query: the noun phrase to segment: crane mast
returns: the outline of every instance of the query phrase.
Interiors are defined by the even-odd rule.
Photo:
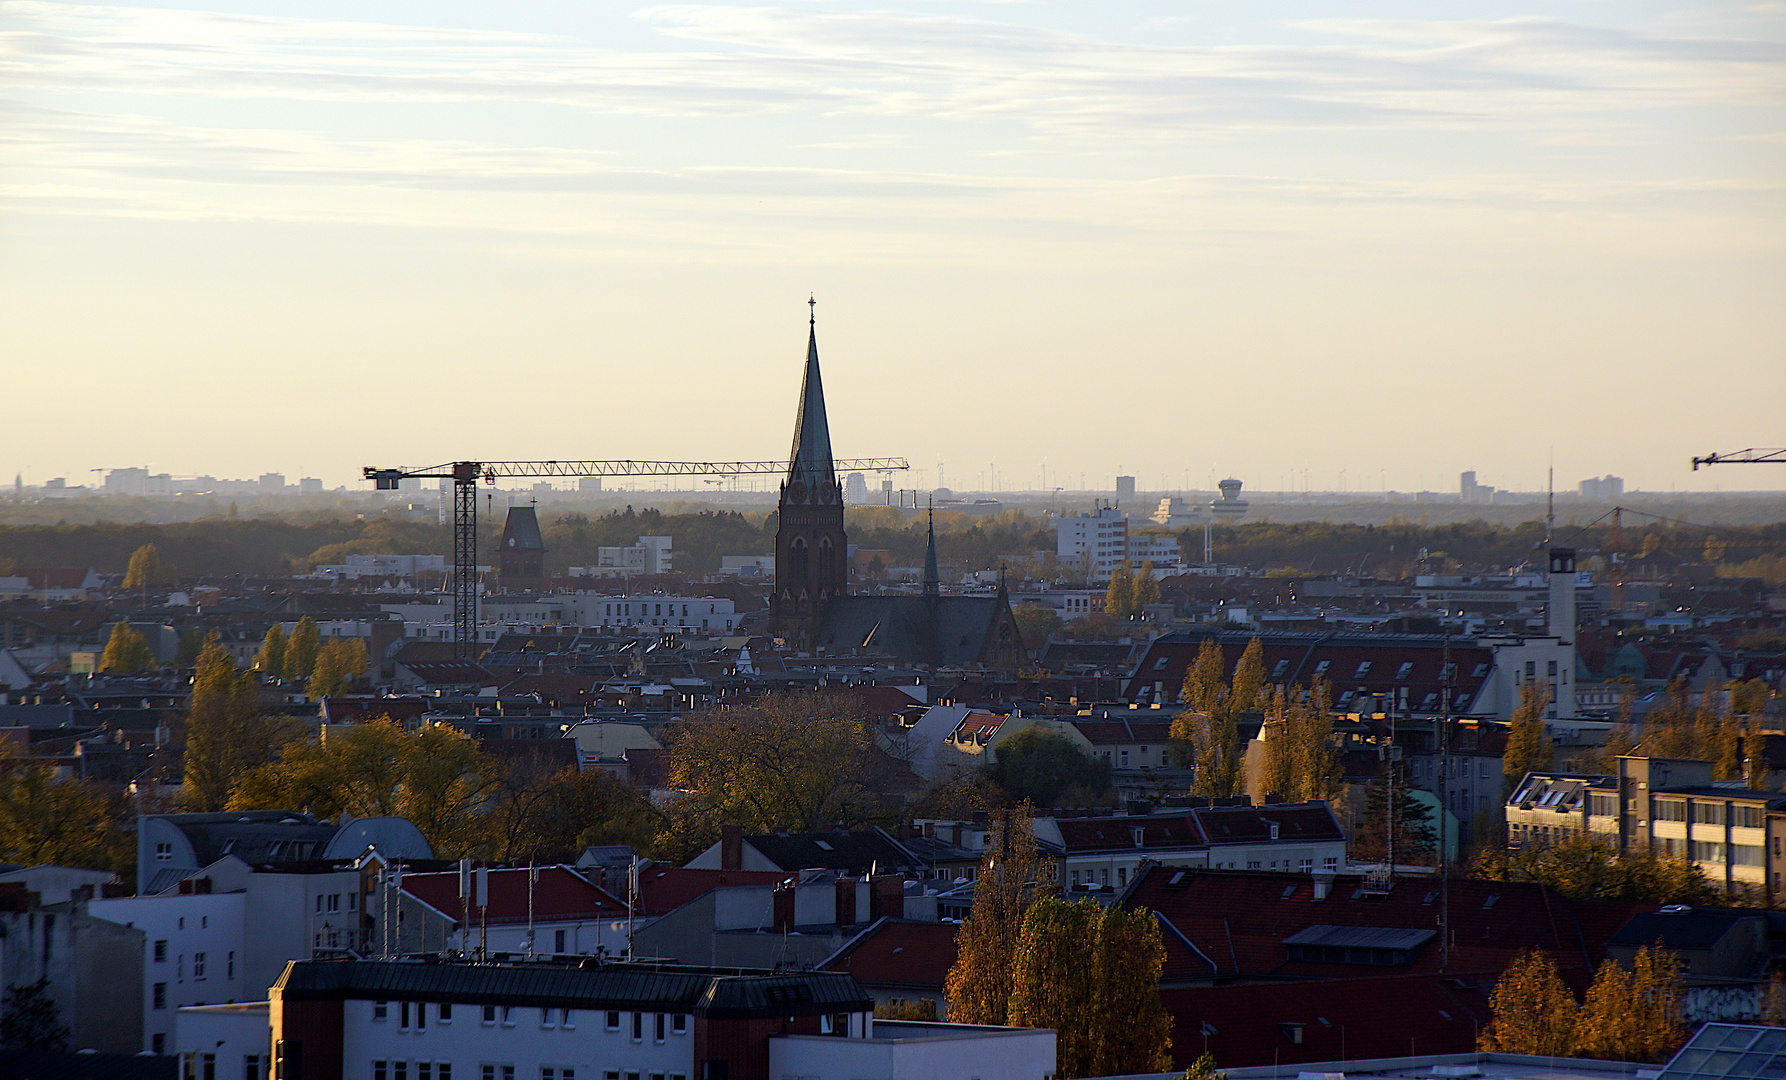
[[[731,476],[780,474],[789,467],[785,461],[678,462],[675,461],[616,460],[542,461],[458,461],[420,468],[363,468],[364,477],[374,482],[376,490],[397,490],[404,479],[444,479],[453,483],[453,636],[455,657],[468,660],[474,657],[477,635],[477,482],[494,485],[499,478],[568,478],[638,476]],[[833,463],[837,472],[892,472],[909,470],[909,463],[902,457],[839,459]]]

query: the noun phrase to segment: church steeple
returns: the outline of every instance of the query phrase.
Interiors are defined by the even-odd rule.
[[[816,306],[809,316],[809,341],[787,478],[788,483],[798,480],[814,491],[827,482],[834,487],[837,483],[825,405],[816,339]],[[809,305],[815,305],[817,300],[809,299]]]
[[[934,526],[934,506],[929,509],[928,533],[924,574],[922,581],[922,594],[928,598],[940,597],[940,578],[936,550],[936,540]]]
[[[776,631],[798,649],[813,647],[829,601],[847,592],[847,538],[844,532],[842,492],[837,481],[827,419],[816,342],[816,313],[809,315],[809,341],[787,474],[782,484],[776,542],[776,581],[774,603]]]

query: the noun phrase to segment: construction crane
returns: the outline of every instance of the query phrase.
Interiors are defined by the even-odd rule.
[[[1693,470],[1697,471],[1701,465],[1744,463],[1756,464],[1767,463],[1786,464],[1786,448],[1773,448],[1769,449],[1752,448],[1734,452],[1721,454],[1715,453],[1702,457],[1694,457],[1691,462]]]
[[[376,490],[397,490],[404,479],[443,479],[453,483],[453,636],[455,657],[472,659],[477,639],[477,481],[493,485],[501,478],[557,478],[671,476],[727,477],[778,474],[789,468],[786,461],[680,462],[628,460],[582,461],[460,461],[421,468],[363,468],[365,478],[374,482]],[[837,472],[890,472],[910,470],[906,458],[836,459],[833,466]]]

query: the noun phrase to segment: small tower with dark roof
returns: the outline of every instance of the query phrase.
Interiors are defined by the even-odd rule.
[[[544,555],[546,551],[535,508],[530,505],[509,507],[498,555],[498,571],[503,589],[512,592],[541,591],[544,587]]]
[[[788,469],[780,490],[773,605],[775,630],[795,648],[809,649],[829,601],[846,593],[846,540],[843,524],[843,503],[833,458],[816,343],[816,312],[809,318],[809,342]]]

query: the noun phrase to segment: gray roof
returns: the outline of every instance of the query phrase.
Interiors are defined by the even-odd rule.
[[[1344,926],[1323,924],[1310,926],[1284,939],[1285,945],[1304,945],[1328,947],[1409,950],[1419,947],[1436,936],[1435,930],[1366,926]]]
[[[504,551],[546,551],[535,508],[529,506],[513,506],[508,509],[501,546]]]
[[[1696,909],[1651,912],[1635,915],[1609,940],[1608,945],[1639,947],[1659,942],[1671,949],[1704,949],[1712,946],[1742,922],[1763,918],[1759,911],[1740,912]]]
[[[977,662],[1001,609],[1009,604],[1002,595],[934,596],[841,596],[827,603],[816,643],[831,650],[859,649],[894,656],[903,662],[944,666],[960,666]]]
[[[163,815],[161,819],[178,828],[192,845],[198,866],[208,866],[227,853],[250,863],[319,859],[339,829],[307,814],[293,811],[247,811],[249,812]]]
[[[782,870],[823,869],[864,872],[876,867],[882,870],[919,867],[926,864],[882,829],[841,832],[751,835],[744,838],[746,843]]]
[[[587,967],[553,963],[507,964],[442,963],[419,961],[332,960],[289,962],[272,990],[294,1000],[358,999],[440,1001],[465,1004],[681,1012],[712,1018],[740,1018],[868,1010],[874,1002],[851,975],[832,973],[761,973],[666,966],[613,964]]]
[[[787,477],[788,482],[799,480],[815,493],[821,483],[837,484],[821,379],[816,341],[816,324],[809,330],[809,347],[805,366]]]

